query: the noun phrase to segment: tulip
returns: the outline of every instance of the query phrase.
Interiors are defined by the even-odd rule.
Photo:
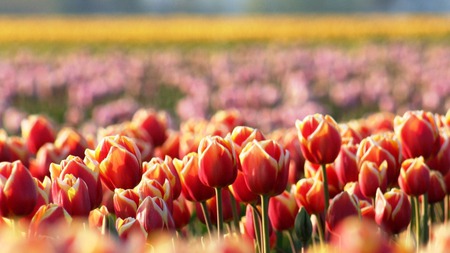
[[[411,218],[411,204],[405,192],[395,188],[383,194],[378,188],[376,195],[375,204],[375,220],[379,226],[383,228],[387,232],[391,234],[397,234],[401,232],[407,228],[410,222]]]
[[[376,166],[380,166],[383,161],[387,163],[386,171],[387,177],[387,184],[388,186],[396,184],[400,173],[400,167],[402,159],[401,152],[401,145],[399,141],[393,133],[389,132],[385,132],[367,137],[361,141],[358,149],[356,154],[358,165],[360,168],[365,161],[369,161],[375,163]]]
[[[400,140],[402,147],[402,153],[405,159],[422,156],[426,160],[438,150],[439,146],[439,132],[435,118],[432,113],[423,111],[408,111],[402,116],[396,116],[394,120],[394,128],[396,134]]]
[[[147,238],[147,234],[145,230],[138,220],[137,220],[133,217],[128,217],[123,219],[121,218],[117,218],[115,225],[117,231],[120,238],[124,240],[128,240],[133,237],[133,243],[139,242],[143,244],[145,244],[146,238]]]
[[[449,169],[450,171],[450,127],[449,129],[440,131],[439,142],[440,142],[440,146],[439,150],[430,157],[426,162],[430,169],[439,171],[443,176],[447,176]]]
[[[55,132],[54,128],[51,123],[46,117],[39,115],[30,115],[28,118],[24,119],[21,123],[22,136],[26,141],[29,150],[32,154],[36,154],[40,147],[46,143],[53,143],[55,139]]]
[[[360,200],[372,201],[371,200],[371,199],[366,197],[361,191],[360,186],[358,181],[354,182],[347,183],[346,185],[345,185],[343,190],[348,192],[350,195],[354,195]]]
[[[116,188],[130,189],[136,186],[140,182],[142,175],[141,158],[141,154],[134,141],[127,137],[118,135],[114,136],[110,136],[104,137],[95,150],[86,149],[86,155],[93,165],[91,166],[99,166],[101,179],[106,186],[112,191]]]
[[[58,133],[54,142],[55,147],[60,150],[64,149],[69,154],[74,156],[78,156],[83,159],[85,155],[85,150],[89,147],[87,139],[80,133],[76,130],[68,127],[63,127]]]
[[[359,202],[356,196],[350,195],[347,191],[343,191],[332,199],[326,216],[326,226],[330,231],[334,231],[339,224],[346,218],[353,216],[359,216],[360,212]]]
[[[28,234],[31,236],[49,236],[53,233],[50,232],[55,229],[56,225],[63,225],[67,230],[72,220],[72,218],[64,208],[54,203],[49,203],[51,204],[42,205],[37,211],[34,215],[29,226],[29,230]]]
[[[179,173],[180,178],[182,187],[182,191],[183,195],[187,200],[196,202],[200,202],[205,201],[210,198],[214,196],[214,188],[209,187],[205,185],[200,181],[198,173],[198,153],[190,153],[183,158],[183,160],[175,159],[173,161],[175,167]]]
[[[110,213],[106,206],[101,206],[101,207],[91,210],[88,217],[88,223],[90,228],[93,228],[99,230],[97,231],[102,231],[104,227],[106,227],[107,224],[104,223],[107,222],[107,217]]]
[[[176,200],[173,201],[173,216],[175,228],[179,230],[189,224],[191,216],[191,214],[186,202],[186,200],[183,196],[179,196]]]
[[[362,139],[363,139],[360,133],[353,128],[350,124],[339,124],[340,133],[342,140],[342,144],[347,144],[351,142],[351,143],[355,144],[359,144]]]
[[[59,149],[52,143],[46,143],[39,149],[36,155],[36,159],[30,159],[30,163],[29,168],[32,175],[37,178],[41,180],[46,176],[50,176],[50,172],[49,168],[52,163],[60,163],[68,154],[67,150],[63,149]]]
[[[175,228],[174,220],[170,211],[169,211],[165,201],[158,197],[152,197],[148,196],[141,203],[137,210],[136,218],[141,224],[147,233],[150,235],[151,233],[163,230],[171,230]]]
[[[253,207],[249,204],[246,207],[246,213],[244,217],[242,217],[243,229],[243,234],[244,238],[247,238],[259,244],[260,236],[259,238],[260,228],[260,222],[258,218],[254,216],[258,211],[255,212]],[[269,223],[269,228],[270,248],[274,248],[276,241],[276,235],[273,231],[273,229],[271,223]]]
[[[132,123],[138,127],[144,129],[151,137],[155,146],[160,146],[164,143],[167,138],[167,125],[168,115],[162,112],[157,112],[151,109],[140,109],[134,114],[132,119]]]
[[[26,167],[19,161],[12,162],[14,163],[6,162],[0,162],[0,214],[5,217],[16,216],[25,216],[30,214],[34,210],[38,200],[38,191],[34,179]]]
[[[367,201],[365,200],[361,200],[360,199],[359,204],[361,215],[362,218],[367,219],[374,221],[375,221],[375,210],[373,205]]]
[[[114,190],[113,203],[114,201],[114,209],[116,216],[120,218],[125,219],[129,217],[134,217],[136,216],[136,212],[139,205],[140,201],[139,195],[132,189],[126,189],[126,190],[118,188]]]
[[[306,160],[316,164],[326,164],[334,162],[339,153],[341,144],[341,138],[339,130],[339,127],[332,117],[328,115],[314,114],[316,115],[310,115],[306,117],[301,121],[297,120],[295,124],[297,128],[302,152]]]
[[[174,167],[172,158],[166,156],[165,161],[160,158],[153,158],[148,162],[144,162],[142,165],[144,173],[143,174],[143,178],[153,179],[158,181],[160,184],[164,184],[166,179],[168,181],[171,189],[172,197],[174,199],[178,198],[181,192],[181,182],[178,173]]]
[[[157,180],[145,178],[144,177],[141,181],[134,189],[138,194],[141,201],[142,201],[147,197],[149,196],[154,197],[158,197],[164,200],[170,212],[172,212],[173,208],[173,200],[170,185],[168,181],[166,180],[165,179],[164,184],[160,184]]]
[[[294,194],[295,187],[294,186],[290,192],[286,190],[279,195],[272,197],[269,202],[269,210],[268,212],[270,221],[273,228],[278,231],[289,230],[293,228],[296,216],[299,210]]]
[[[99,206],[102,200],[103,192],[99,169],[97,166],[88,166],[88,164],[93,164],[87,160],[90,158],[81,159],[80,157],[69,155],[66,159],[62,160],[60,164],[51,163],[50,167],[50,171],[52,180],[54,181],[58,178],[63,179],[66,175],[70,174],[77,178],[81,178],[86,184],[89,193],[89,197],[90,209],[93,209]]]
[[[31,155],[24,138],[16,136],[12,136],[8,137],[5,134],[4,136],[0,135],[0,150],[1,150],[0,154],[1,161],[13,162],[20,159],[24,166],[29,167],[30,154]]]
[[[242,115],[238,110],[234,109],[231,109],[227,110],[220,110],[218,111],[212,116],[210,121],[216,124],[222,124],[226,126],[229,132],[230,132],[236,127],[244,125],[244,119]]]
[[[92,207],[90,200],[89,190],[86,183],[82,178],[78,178],[71,174],[65,174],[63,178],[59,177],[56,177],[52,184],[52,194],[54,203],[59,205],[63,207],[71,216],[87,216],[89,213]]]
[[[325,168],[327,176],[327,184],[330,198],[331,197],[332,198],[342,191],[342,186],[338,178],[336,168],[335,170],[335,165],[332,163],[330,164],[323,165],[326,167]],[[321,168],[321,165],[317,164],[313,164],[306,160],[304,168],[305,172],[305,178],[309,178],[313,177],[323,182],[324,182],[323,171]]]
[[[440,172],[438,171],[431,170],[430,173],[430,179],[428,191],[428,203],[433,204],[431,203],[436,203],[442,201],[445,197],[447,193],[447,190],[444,178]]]
[[[376,194],[378,187],[383,193],[387,188],[387,184],[386,167],[388,163],[384,162],[379,166],[372,162],[366,161],[361,165],[360,172],[358,181],[360,189],[363,195],[368,198],[374,198]]]
[[[295,187],[295,192],[294,194],[298,207],[304,207],[307,212],[311,215],[314,214],[319,214],[325,211],[324,196],[323,192],[324,190],[323,183],[319,180],[315,178],[305,178],[298,181]]]
[[[338,156],[335,161],[335,170],[339,180],[343,186],[349,182],[354,182],[358,181],[359,169],[356,157],[356,153],[358,149],[358,144],[353,144],[353,141],[342,145]]]
[[[154,153],[155,157],[159,157],[159,158],[163,159],[167,156],[174,158],[180,158],[180,133],[176,131],[172,130],[168,130],[168,136],[167,138],[161,146],[155,147]]]
[[[257,203],[260,199],[258,194],[253,193],[248,187],[245,181],[244,175],[242,171],[238,170],[237,177],[235,181],[232,185],[228,186],[235,199],[240,202],[253,204]]]
[[[424,194],[428,191],[430,182],[430,171],[428,167],[425,163],[423,157],[417,158],[412,158],[404,160],[401,166],[401,171],[399,179],[398,177],[398,182],[401,189],[407,194],[411,196],[418,196]]]

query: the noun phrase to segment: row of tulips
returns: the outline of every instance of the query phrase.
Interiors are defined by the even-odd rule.
[[[100,251],[148,251],[161,249],[177,252],[184,251],[259,252],[308,250],[314,252],[322,250],[384,252],[434,250],[448,242],[449,230],[437,233],[450,217],[447,189],[450,185],[450,111],[445,115],[422,111],[409,111],[401,116],[388,113],[379,113],[366,118],[338,124],[330,115],[315,114],[296,121],[294,127],[265,133],[256,128],[242,125],[242,115],[237,111],[220,111],[207,120],[192,120],[181,123],[179,130],[169,129],[167,114],[149,109],[141,109],[127,122],[98,129],[95,137],[67,127],[58,129],[44,116],[32,115],[22,122],[22,136],[10,136],[5,132],[0,133],[0,200],[1,230],[14,236],[0,237],[8,245],[20,244],[26,248],[35,247],[50,252],[95,250]],[[82,240],[89,240],[88,247]]]
[[[295,120],[314,113],[331,114],[337,119],[357,117],[363,113],[381,110],[402,114],[409,108],[421,108],[443,114],[450,105],[450,89],[446,82],[450,77],[450,46],[431,43],[426,45],[410,43],[389,43],[385,44],[369,44],[350,48],[324,45],[313,47],[263,45],[227,48],[227,50],[206,50],[198,48],[191,50],[164,49],[147,51],[140,53],[118,51],[101,53],[78,52],[47,56],[23,52],[0,57],[0,116],[3,120],[3,126],[11,132],[17,131],[20,120],[24,116],[23,112],[52,111],[54,119],[76,126],[89,122],[102,127],[126,120],[140,107],[152,106],[171,110],[182,122],[194,117],[210,117],[209,112],[233,108],[237,108],[246,115],[245,120],[247,124],[266,132],[282,127],[290,128]]]

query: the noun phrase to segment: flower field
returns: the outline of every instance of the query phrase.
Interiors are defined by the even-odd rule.
[[[258,17],[233,19],[196,17],[144,18],[122,17],[112,20],[105,17],[73,18],[47,17],[0,17],[0,180],[0,242],[3,252],[397,252],[446,252],[450,241],[450,172],[450,47],[448,43],[450,27],[447,17],[387,17],[370,15],[366,17]]]

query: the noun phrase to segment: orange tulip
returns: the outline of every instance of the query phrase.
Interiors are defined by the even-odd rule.
[[[401,172],[398,181],[400,188],[407,194],[411,196],[418,196],[423,194],[427,192],[429,187],[430,181],[430,171],[428,167],[425,163],[423,157],[417,158],[412,158],[404,160],[401,166]]]
[[[79,156],[80,158],[84,158],[86,149],[89,148],[87,139],[80,133],[76,130],[68,127],[63,127],[58,133],[54,142],[55,147],[60,150],[64,149],[69,154],[75,156]]]
[[[306,160],[316,164],[326,164],[334,162],[339,153],[341,144],[341,138],[338,125],[330,115],[313,114],[306,117],[301,121],[297,120],[295,124],[297,128],[302,152]]]
[[[117,217],[124,219],[128,217],[134,217],[136,216],[136,212],[140,202],[139,195],[132,189],[125,189],[127,190],[117,188],[114,192],[113,200],[114,206],[114,210]]]
[[[290,192],[286,190],[284,192],[274,197],[270,198],[269,203],[268,212],[271,223],[273,228],[278,231],[289,230],[293,228],[294,226],[295,219],[299,210],[299,208],[296,202],[294,195],[294,191]],[[295,187],[291,189],[295,191]]]
[[[121,218],[117,218],[115,225],[119,236],[121,239],[126,240],[132,239],[133,244],[134,243],[140,243],[145,244],[147,236],[147,234],[145,230],[138,220],[133,217],[128,217],[123,219]]]
[[[51,204],[42,205],[37,211],[33,217],[30,223],[28,233],[31,237],[38,236],[47,236],[51,235],[53,230],[58,226],[64,226],[67,230],[72,220],[72,218],[64,208],[54,203],[49,203]]]
[[[166,179],[168,181],[171,189],[172,197],[174,199],[178,198],[181,192],[181,182],[178,173],[175,168],[173,164],[173,160],[168,156],[166,156],[164,161],[160,158],[153,158],[148,162],[144,162],[142,165],[144,173],[143,174],[143,178],[153,179],[158,181],[160,184],[164,184]]]
[[[78,178],[71,174],[65,174],[64,177],[56,177],[53,181],[52,186],[52,190],[53,202],[63,207],[72,216],[87,216],[91,210],[92,206],[90,200],[89,190],[86,183],[82,178]]]
[[[294,192],[295,199],[299,208],[303,206],[310,215],[314,214],[318,214],[322,213],[325,209],[324,192],[324,188],[323,184],[320,180],[313,178],[303,178],[305,179],[300,179],[297,183],[295,187],[295,194]]]
[[[386,167],[387,163],[384,162],[379,166],[372,162],[366,161],[361,165],[359,177],[358,183],[359,181],[359,186],[362,194],[368,198],[374,198],[378,187],[382,192],[386,191],[387,187]]]

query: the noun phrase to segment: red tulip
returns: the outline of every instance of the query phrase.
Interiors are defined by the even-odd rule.
[[[192,201],[199,202],[204,201],[214,196],[215,192],[214,188],[209,187],[205,185],[200,181],[198,173],[198,153],[190,153],[183,158],[183,160],[176,159],[175,158],[173,162],[175,167],[179,173],[180,178],[182,187],[182,192],[184,196],[187,200]]]
[[[238,170],[237,178],[233,184],[229,186],[230,191],[233,195],[237,201],[245,203],[256,203],[260,201],[260,197],[256,194],[251,191],[250,190],[246,184],[243,172]]]
[[[12,162],[14,163],[6,162],[0,162],[0,214],[5,217],[16,216],[26,216],[33,212],[38,200],[38,192],[36,184],[28,169],[19,161]]]
[[[123,219],[121,218],[117,218],[116,223],[115,222],[116,229],[120,238],[124,240],[129,240],[131,237],[133,243],[139,242],[143,244],[145,244],[147,236],[147,234],[145,230],[138,220],[137,220],[133,217],[128,217]]]
[[[159,158],[163,159],[167,156],[174,158],[180,158],[180,133],[176,131],[172,130],[168,130],[168,136],[167,138],[161,146],[155,147],[154,153],[155,157],[159,157]]]
[[[363,139],[360,133],[354,129],[351,125],[347,124],[340,124],[339,127],[342,140],[342,144],[347,144],[351,142],[352,143],[355,145],[355,144],[359,144],[362,139]]]
[[[141,202],[142,201],[149,196],[152,197],[158,197],[164,200],[170,212],[172,212],[173,208],[173,200],[170,185],[166,178],[164,182],[164,184],[160,184],[157,180],[145,178],[144,177],[141,181],[134,189],[138,194],[140,198]]]
[[[362,194],[368,198],[374,198],[378,188],[383,192],[387,190],[387,182],[386,169],[387,163],[383,162],[379,167],[374,163],[369,161],[365,161],[361,166],[360,170],[359,179],[359,186]]]
[[[330,198],[332,198],[342,191],[342,186],[338,178],[334,163],[324,165],[326,166],[326,170],[328,181],[328,189]],[[307,178],[311,178],[313,177],[323,182],[323,177],[322,172],[321,165],[317,164],[313,164],[306,160],[305,165],[305,177]]]
[[[220,110],[218,111],[212,116],[210,121],[216,124],[222,124],[226,126],[230,132],[236,127],[239,126],[244,125],[244,119],[239,111],[235,109],[230,109],[228,110]]]
[[[174,220],[170,211],[169,211],[165,201],[158,197],[151,197],[149,196],[143,200],[138,208],[136,218],[142,225],[147,233],[150,234],[153,232],[164,230],[171,230],[175,228]]]
[[[62,149],[58,149],[53,143],[46,143],[39,149],[36,155],[36,159],[30,159],[29,169],[32,175],[40,180],[44,179],[45,176],[50,176],[50,172],[49,168],[52,163],[60,163],[68,154],[67,150]]]
[[[64,177],[57,177],[53,180],[52,189],[52,194],[54,203],[59,205],[63,207],[72,216],[87,216],[92,209],[92,205],[90,201],[89,189],[88,189],[87,185],[83,179],[75,177],[73,174],[65,174]]]
[[[166,156],[165,161],[160,158],[153,158],[148,162],[144,162],[142,165],[144,173],[143,174],[143,178],[153,179],[158,181],[160,184],[164,184],[166,179],[168,181],[171,189],[172,197],[174,199],[178,198],[181,192],[181,182],[178,173],[174,167],[172,158]]]
[[[133,115],[132,124],[145,130],[151,137],[155,146],[160,146],[164,143],[167,138],[167,125],[168,115],[162,112],[157,112],[151,109],[140,109]]]
[[[28,148],[24,138],[16,136],[12,136],[8,137],[5,132],[3,135],[0,131],[0,161],[13,162],[19,160],[27,167],[29,166],[30,152]]]
[[[356,153],[358,165],[361,167],[365,161],[369,161],[375,163],[376,166],[380,166],[385,160],[387,164],[386,170],[387,180],[387,186],[396,184],[400,173],[400,167],[402,159],[401,152],[401,145],[399,141],[393,133],[389,132],[385,132],[367,137],[362,140]]]
[[[127,190],[117,188],[114,192],[113,200],[114,204],[114,210],[117,217],[124,219],[128,217],[134,217],[136,216],[136,212],[140,202],[139,195],[132,189],[125,189]]]
[[[295,219],[299,210],[299,208],[296,202],[294,195],[294,191],[290,192],[286,190],[284,192],[274,197],[270,198],[269,203],[268,212],[271,223],[273,228],[278,231],[289,230],[293,228],[294,226]],[[295,190],[295,187],[291,189]]]
[[[427,159],[437,151],[439,147],[439,132],[434,115],[432,113],[423,111],[408,111],[402,116],[396,116],[394,120],[394,128],[396,134],[400,140],[402,147],[402,153],[405,158],[413,158],[423,156],[425,160]]]
[[[91,159],[89,158],[82,159],[79,157],[70,155],[64,160],[62,160],[60,164],[51,163],[50,170],[52,180],[55,182],[56,178],[64,179],[65,175],[70,174],[77,178],[81,178],[86,184],[89,193],[89,197],[90,209],[93,209],[99,206],[102,200],[103,194],[102,185],[99,173],[99,168],[96,166],[89,166],[86,164],[92,165],[92,163],[90,162],[85,163],[86,160]]]
[[[272,140],[267,140],[259,141],[253,140],[244,147],[239,156],[246,184],[250,191],[256,194],[261,195],[274,196],[283,192],[286,188],[289,171],[288,172],[289,160],[289,152],[276,142]]]
[[[26,119],[24,119],[21,123],[22,136],[26,141],[29,150],[32,154],[36,154],[40,147],[46,143],[53,143],[55,139],[55,132],[54,128],[51,123],[46,117],[39,115],[31,115]]]
[[[225,187],[233,183],[237,175],[237,168],[236,153],[230,137],[224,138],[217,136],[207,136],[201,140],[198,151],[199,155],[199,178],[202,183],[210,187],[217,188]]]
[[[68,127],[63,127],[58,133],[54,142],[55,147],[60,150],[65,150],[69,154],[75,156],[79,156],[80,158],[84,158],[86,149],[89,148],[87,139],[80,133],[76,130]]]
[[[353,142],[349,142],[341,146],[340,152],[338,156],[335,161],[335,170],[341,184],[344,185],[349,182],[353,182],[358,181],[359,168],[356,157],[356,153],[358,149],[358,144],[353,144]]]
[[[338,125],[330,115],[313,114],[306,117],[301,121],[297,120],[295,124],[297,128],[302,152],[306,160],[316,164],[326,164],[334,162],[339,153],[341,144],[341,138]]]
[[[360,200],[359,203],[360,210],[361,212],[361,216],[362,218],[371,220],[375,221],[375,210],[373,205],[367,201],[365,200]]]
[[[142,176],[141,157],[141,153],[133,140],[125,136],[116,135],[104,137],[95,150],[86,149],[86,155],[89,160],[93,162],[94,166],[99,166],[101,179],[106,186],[112,191],[116,188],[130,189],[136,186],[140,181]]]
[[[417,158],[412,158],[404,160],[401,166],[401,172],[398,181],[400,188],[407,194],[411,196],[418,196],[423,194],[427,192],[429,187],[430,181],[430,171],[428,167],[425,163],[423,157]]]
[[[42,205],[37,211],[33,217],[29,226],[29,230],[28,234],[33,237],[34,236],[48,236],[52,234],[52,230],[54,230],[57,225],[64,225],[67,230],[72,221],[71,217],[64,208],[54,203],[49,203],[51,204]]]
[[[447,190],[444,178],[440,172],[438,171],[431,170],[430,173],[430,182],[428,192],[428,203],[436,203],[442,201],[445,197],[447,193]]]
[[[251,240],[256,240],[255,226],[253,212],[253,208],[249,203],[246,207],[246,215],[242,218],[242,222],[244,225],[244,229],[243,234],[244,238],[247,238]],[[270,244],[270,248],[274,247],[276,243],[276,235],[274,232],[271,222],[269,222],[269,228]],[[256,221],[260,222],[257,216]]]
[[[339,224],[346,218],[353,216],[359,216],[360,210],[359,203],[357,197],[352,195],[345,191],[343,191],[334,197],[331,201],[326,217],[326,226],[330,231],[334,231]]]
[[[295,194],[294,194],[298,207],[304,207],[307,212],[311,215],[314,214],[318,214],[322,213],[325,209],[324,192],[324,188],[323,184],[320,180],[313,178],[305,178],[298,181],[295,187]]]
[[[446,176],[447,175],[449,170],[450,170],[450,130],[441,130],[440,133],[439,139],[440,143],[440,147],[438,151],[431,156],[426,162],[430,169],[439,171],[442,175]]]
[[[173,217],[176,230],[177,229],[181,229],[190,223],[191,214],[186,202],[186,200],[183,196],[179,196],[176,200],[173,201]]]
[[[408,196],[402,191],[395,188],[383,194],[381,190],[377,190],[375,202],[375,220],[379,226],[383,228],[387,232],[391,234],[397,234],[401,232],[407,228],[410,222],[411,218],[411,205],[409,201]]]

